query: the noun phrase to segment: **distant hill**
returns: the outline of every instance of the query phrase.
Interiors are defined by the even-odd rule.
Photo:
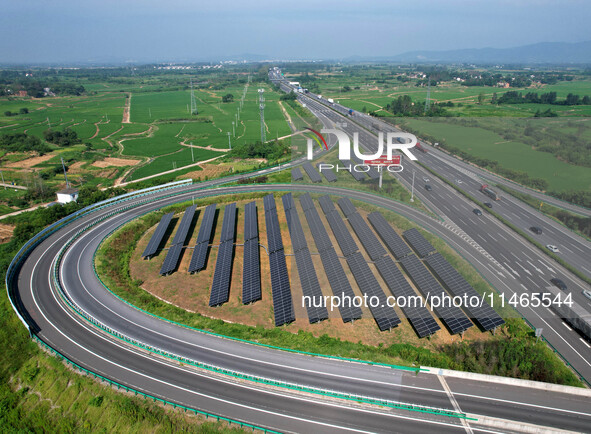
[[[405,63],[464,63],[487,64],[591,64],[591,41],[577,43],[545,42],[511,48],[500,49],[496,48],[464,49],[441,51],[414,51],[392,56],[385,56],[372,60],[391,61]]]

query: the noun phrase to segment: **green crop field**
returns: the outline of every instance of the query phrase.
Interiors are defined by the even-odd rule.
[[[421,119],[404,119],[413,130],[422,132],[438,138],[445,138],[446,143],[466,151],[475,156],[497,161],[504,167],[525,172],[533,177],[547,180],[551,190],[562,191],[571,189],[576,190],[591,190],[591,168],[572,165],[558,159],[550,154],[534,150],[529,146],[518,141],[508,141],[494,132],[482,128],[454,125]]]

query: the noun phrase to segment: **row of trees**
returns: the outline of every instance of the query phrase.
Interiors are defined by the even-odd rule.
[[[564,105],[570,106],[573,105],[587,105],[591,104],[591,97],[587,95],[582,97],[578,95],[570,93],[567,96],[564,100],[558,100],[556,92],[543,93],[539,96],[537,92],[528,92],[524,94],[516,91],[509,91],[497,98],[495,93],[491,102],[491,103],[504,104],[519,104],[526,103],[541,104]]]
[[[29,112],[28,108],[24,107],[26,108],[21,108],[20,107],[19,112],[12,112],[9,110],[5,111],[4,114],[4,115],[8,117],[15,116],[21,114],[28,114]]]
[[[73,130],[67,128],[62,131],[56,131],[49,129],[43,132],[44,139],[49,142],[57,145],[66,147],[75,144],[80,143],[77,133]]]
[[[36,136],[30,136],[24,133],[17,133],[15,134],[8,134],[0,135],[0,149],[9,152],[37,152],[42,155],[52,150]]]
[[[233,158],[241,159],[262,158],[267,159],[269,162],[276,161],[284,157],[289,155],[290,149],[288,142],[280,140],[273,141],[262,143],[260,141],[253,143],[249,143],[233,145],[232,150],[227,155]]]
[[[395,115],[395,116],[408,117],[433,116],[442,117],[450,116],[450,113],[441,106],[435,103],[432,103],[426,112],[423,104],[413,103],[412,98],[408,95],[403,95],[395,99],[390,103],[386,105],[385,109]]]

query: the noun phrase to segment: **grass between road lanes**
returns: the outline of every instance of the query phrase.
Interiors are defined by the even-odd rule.
[[[135,280],[130,276],[130,259],[142,235],[159,221],[160,213],[152,213],[133,221],[119,229],[103,243],[96,256],[96,269],[103,282],[117,295],[132,304],[150,313],[186,326],[258,343],[303,351],[391,364],[414,366],[422,365],[499,375],[578,386],[582,385],[574,374],[556,357],[544,343],[536,341],[531,329],[520,319],[508,318],[507,323],[495,336],[486,341],[461,342],[445,345],[433,350],[402,342],[395,342],[373,346],[359,342],[355,343],[324,335],[316,337],[310,332],[300,330],[296,333],[291,333],[282,328],[266,328],[262,326],[250,326],[213,319],[198,313],[192,313],[165,302],[141,289],[141,281]],[[259,197],[267,193],[245,195],[231,195],[200,200],[200,206],[215,202],[220,203]],[[169,210],[181,210],[183,205],[177,204]],[[459,272],[466,275],[466,270],[460,266]],[[470,282],[474,277],[467,276]],[[385,213],[387,218],[393,217]]]

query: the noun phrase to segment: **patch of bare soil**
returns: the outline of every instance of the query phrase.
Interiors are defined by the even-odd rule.
[[[0,243],[4,243],[9,241],[12,236],[14,228],[12,225],[0,224]]]
[[[136,165],[142,161],[140,160],[128,159],[120,158],[108,157],[104,159],[93,163],[93,166],[96,167],[102,168],[114,166],[119,167],[131,166]]]
[[[46,154],[42,156],[37,156],[29,158],[16,162],[11,162],[4,167],[18,168],[23,169],[29,169],[36,165],[47,161],[54,156],[51,154]]]

